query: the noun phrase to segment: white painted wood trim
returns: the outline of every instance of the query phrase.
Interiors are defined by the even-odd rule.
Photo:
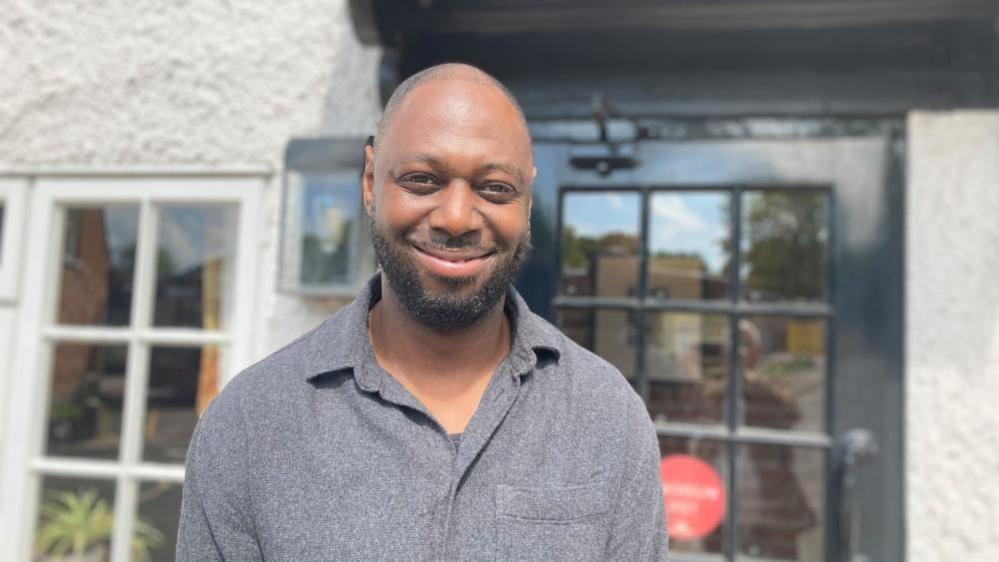
[[[184,468],[176,465],[157,463],[146,463],[130,466],[125,466],[115,461],[97,461],[69,458],[50,458],[35,459],[30,464],[29,469],[34,472],[71,477],[102,479],[112,479],[124,477],[144,480],[182,482],[184,477]]]
[[[220,331],[201,331],[193,329],[167,328],[131,330],[127,328],[83,326],[47,326],[42,329],[42,335],[47,339],[53,341],[70,341],[88,343],[114,343],[127,344],[134,335],[143,343],[151,345],[177,347],[182,346],[227,345],[232,341],[231,333]]]

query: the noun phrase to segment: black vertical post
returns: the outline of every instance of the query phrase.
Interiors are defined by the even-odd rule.
[[[741,400],[742,392],[741,369],[739,347],[741,339],[739,333],[739,315],[734,312],[729,315],[729,347],[728,351],[729,379],[726,398],[727,424],[731,435],[735,433],[739,426],[742,413]],[[743,189],[737,186],[730,194],[730,223],[732,227],[729,281],[729,297],[732,305],[735,309],[744,295],[741,280],[742,199]],[[727,521],[725,529],[725,553],[727,560],[734,561],[737,550],[738,529],[737,512],[738,507],[737,486],[737,479],[739,446],[737,441],[729,439],[726,445],[728,453],[728,473],[726,478],[727,496]]]
[[[647,405],[650,393],[646,361],[647,332],[649,328],[646,311],[645,302],[648,296],[649,244],[650,191],[647,186],[643,186],[641,190],[639,252],[639,277],[636,289],[636,295],[639,305],[635,312],[637,327],[637,332],[635,368],[639,394]]]

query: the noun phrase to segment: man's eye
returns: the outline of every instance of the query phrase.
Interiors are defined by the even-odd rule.
[[[417,194],[431,194],[435,192],[439,189],[439,182],[437,178],[432,175],[424,173],[413,173],[402,176],[399,181],[400,185],[411,192]]]
[[[422,173],[415,173],[413,174],[409,174],[402,177],[402,181],[409,183],[418,184],[431,185],[436,184],[436,178],[430,175]]]
[[[516,194],[517,190],[513,187],[509,185],[501,183],[488,183],[481,186],[481,191],[490,195],[498,195],[511,196]]]

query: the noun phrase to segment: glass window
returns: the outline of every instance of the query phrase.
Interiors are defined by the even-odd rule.
[[[690,313],[649,313],[648,318],[646,362],[649,378],[648,408],[653,420],[658,423],[672,422],[691,423],[722,423],[725,419],[725,398],[728,381],[729,320],[727,316]]]
[[[742,365],[743,423],[750,426],[808,431],[823,431],[825,427],[826,380],[825,341],[825,321],[818,319],[765,316],[751,316],[739,321],[740,359]]]
[[[660,474],[663,484],[671,553],[708,554],[720,555],[726,551],[726,537],[723,529],[728,525],[726,484],[728,471],[728,448],[724,442],[676,437],[660,436],[659,443],[662,460]]]
[[[134,180],[80,181],[79,189],[65,190],[65,182],[38,181],[39,232],[57,231],[45,243],[48,256],[34,256],[30,268],[39,274],[54,267],[50,286],[28,288],[46,298],[25,298],[31,317],[42,320],[31,328],[39,339],[32,346],[48,352],[29,369],[46,368],[48,373],[25,373],[14,387],[19,396],[44,396],[45,424],[42,442],[24,446],[25,470],[12,472],[4,484],[15,504],[40,515],[37,520],[13,517],[12,535],[35,533],[34,553],[15,550],[18,560],[173,560],[183,468],[189,442],[200,416],[226,379],[228,364],[243,365],[249,360],[249,309],[253,291],[239,291],[237,284],[253,280],[256,245],[244,243],[253,228],[240,218],[256,214],[256,199],[266,181],[214,178],[190,181]],[[16,489],[33,490],[29,477],[41,481],[41,495],[20,497]],[[26,356],[44,355],[32,349]],[[41,310],[54,310],[47,319]]]
[[[47,455],[115,459],[119,453],[126,374],[127,347],[123,345],[94,345],[70,343],[61,343],[54,346],[54,357],[49,401]]]
[[[651,417],[660,428],[661,468],[672,550],[699,560],[721,560],[733,553],[736,560],[820,560],[824,555],[825,449],[751,442],[761,432],[743,431],[742,427],[760,428],[777,441],[790,432],[826,432],[827,373],[826,348],[827,319],[798,316],[799,304],[828,301],[830,193],[812,189],[715,189],[711,190],[651,190],[644,199],[639,191],[569,191],[563,194],[560,295],[582,297],[570,300],[574,308],[559,310],[560,327],[570,338],[616,365],[644,397]],[[634,309],[610,311],[600,297],[643,297]],[[643,256],[647,256],[647,295],[637,294]],[[739,257],[738,286],[731,286],[736,250]],[[733,224],[733,204],[740,203],[739,223]],[[736,513],[727,513],[730,499],[735,499]],[[729,475],[736,497],[728,498]]]
[[[208,330],[217,330],[224,327],[226,308],[230,295],[236,226],[236,207],[231,205],[169,206],[159,207],[156,262],[156,298],[153,318],[155,326],[200,328]]]
[[[333,286],[354,286],[359,274],[359,239],[364,225],[358,176],[354,170],[341,172],[289,171],[287,173],[287,195],[285,215],[285,236],[283,254],[283,285],[290,289],[321,289]]]
[[[57,307],[57,319],[60,324],[72,324],[126,326],[130,321],[139,215],[139,205],[110,205],[89,207],[72,207],[65,210],[65,218],[61,267],[61,282]]]
[[[729,193],[672,192],[657,192],[652,195],[650,212],[648,284],[650,296],[656,298],[698,300],[724,299],[728,297],[729,279],[729,266],[731,257],[730,198]]]
[[[154,347],[151,351],[143,455],[144,460],[158,462],[183,463],[191,436],[201,414],[218,391],[219,383],[219,350],[217,346],[200,347]]]
[[[176,545],[182,496],[182,485],[176,482],[155,481],[140,483],[138,498],[138,516],[133,525],[133,552],[142,551],[146,554],[140,557],[133,557],[133,560],[146,560],[150,562],[173,562],[176,551]]]
[[[565,334],[578,344],[596,353],[616,367],[634,384],[635,380],[635,357],[637,346],[637,334],[632,315],[629,311],[597,309],[561,309],[559,313],[559,323]]]
[[[743,194],[742,209],[742,268],[743,298],[752,301],[818,301],[826,298],[826,268],[828,236],[828,193],[808,191],[772,190],[768,191],[748,191]]]
[[[110,545],[114,524],[115,486],[114,481],[46,476],[42,480],[40,501],[33,545],[34,560],[55,561],[67,561],[106,562],[110,560]]]
[[[641,198],[637,192],[568,192],[563,197],[561,247],[561,293],[569,296],[636,297],[640,260],[640,243],[639,236],[641,221],[640,208]]]
[[[741,558],[799,561],[823,560],[824,546],[825,472],[824,451],[776,445],[753,444],[738,446],[737,503],[738,545],[737,550]]]

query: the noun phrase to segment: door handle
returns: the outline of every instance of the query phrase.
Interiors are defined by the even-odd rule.
[[[846,546],[839,559],[843,562],[871,562],[870,557],[860,551],[861,527],[861,518],[862,514],[856,487],[858,467],[876,455],[879,450],[874,435],[867,429],[854,428],[842,433],[837,441],[835,452],[836,474],[839,494],[839,524],[841,544]]]

